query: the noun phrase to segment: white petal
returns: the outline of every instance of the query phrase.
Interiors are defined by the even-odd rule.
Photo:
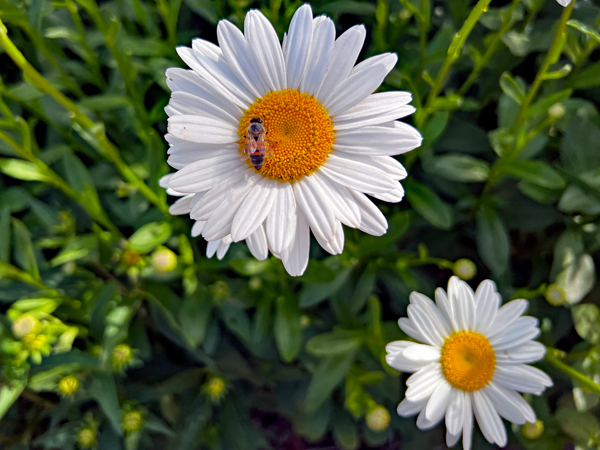
[[[245,168],[243,163],[240,159],[236,158],[230,160],[217,157],[200,160],[187,166],[175,173],[169,181],[169,187],[177,191],[187,193],[193,193],[205,191],[217,185],[226,178],[230,178],[234,172],[240,172]]]
[[[399,328],[406,334],[410,337],[418,341],[423,342],[427,342],[426,338],[421,331],[415,324],[411,319],[405,317],[401,317],[398,321]]]
[[[333,240],[329,241],[325,241],[321,239],[316,234],[315,237],[321,247],[329,253],[333,255],[337,255],[342,253],[344,248],[344,233],[342,224],[338,221],[336,221],[335,230],[336,228],[335,234]]]
[[[414,343],[413,345],[409,346],[402,352],[402,356],[409,360],[416,362],[425,362],[429,363],[432,362],[439,361],[441,356],[440,349],[429,345],[418,344]]]
[[[447,429],[446,434],[446,443],[447,447],[452,447],[457,443],[460,438],[462,434],[462,428],[458,433],[453,435],[452,434],[451,435]]]
[[[445,336],[441,330],[437,328],[431,318],[420,308],[414,304],[410,304],[407,309],[408,312],[408,316],[426,338],[426,342],[429,344],[440,348],[444,344]]]
[[[507,440],[506,430],[497,412],[494,408],[490,400],[482,390],[473,392],[474,404],[474,410],[479,426],[487,440],[492,443],[495,443],[501,447],[506,446]]]
[[[399,121],[393,121],[386,124],[336,131],[336,137],[332,149],[345,153],[370,156],[385,156],[396,155],[410,151],[420,146],[422,142],[422,138],[419,132],[411,126]]]
[[[201,144],[189,142],[188,143],[176,145],[170,148],[168,152],[169,156],[167,161],[170,166],[179,170],[194,162],[204,159],[211,159],[211,161],[226,160],[241,159],[237,148],[237,144]],[[214,151],[207,151],[206,147],[213,147]]]
[[[257,97],[262,97],[265,93],[269,92],[269,88],[265,80],[261,78],[259,68],[244,36],[240,30],[230,22],[226,20],[221,20],[218,25],[217,30],[217,34],[219,45],[223,53],[223,56],[231,71],[235,76],[246,88],[250,92]]]
[[[456,435],[462,433],[463,421],[463,414],[465,399],[464,401],[465,393],[458,389],[452,389],[449,397],[445,420],[446,425],[448,432],[452,435]]]
[[[174,204],[170,206],[169,211],[170,214],[174,215],[189,214],[190,210],[191,210],[190,205],[194,196],[195,195],[191,194],[177,200]]]
[[[538,342],[530,341],[516,347],[514,347],[504,350],[496,352],[496,361],[503,363],[530,363],[538,361],[544,358],[546,351],[545,346]]]
[[[335,217],[340,221],[346,225],[353,228],[359,228],[361,221],[360,209],[351,193],[344,187],[332,181],[327,177],[316,172],[312,175],[318,177],[326,191],[325,195],[327,196]]]
[[[564,7],[568,6],[571,2],[573,0],[557,0],[557,1],[560,5]]]
[[[388,63],[381,61],[381,62],[351,74],[348,78],[342,81],[326,99],[323,103],[330,116],[334,116],[348,110],[362,101],[375,91],[381,84],[391,69]],[[398,58],[394,53],[386,56],[396,62]]]
[[[283,52],[278,37],[274,28],[264,15],[259,10],[250,10],[245,17],[244,31],[248,43],[248,47],[256,62],[262,79],[267,81],[268,90],[275,91],[286,88],[286,75]]]
[[[344,157],[343,153],[335,154],[331,153],[319,171],[332,180],[346,187],[360,192],[369,193],[385,193],[396,189],[397,183],[385,172],[371,165],[366,165],[349,158]]]
[[[267,239],[264,230],[265,229],[261,226],[245,240],[250,251],[255,258],[262,261],[268,257],[268,250]]]
[[[512,334],[512,338],[511,340],[495,344],[492,344],[494,351],[497,352],[519,346],[527,342],[536,338],[540,335],[540,330],[536,327],[531,327],[532,323],[528,323],[528,328],[524,328],[524,329]],[[513,330],[511,327],[511,331]]]
[[[419,307],[422,311],[426,313],[432,322],[435,328],[441,331],[442,336],[449,336],[452,332],[451,326],[443,315],[439,311],[433,301],[426,296],[417,292],[412,292],[409,297],[412,304]]]
[[[354,191],[350,191],[359,206],[361,213],[361,223],[358,229],[364,232],[376,236],[380,236],[386,233],[388,226],[386,218],[373,202],[368,199],[364,194]]]
[[[224,238],[219,245],[217,249],[217,259],[221,261],[226,254],[230,246],[232,240]]]
[[[249,171],[243,171],[237,176],[232,176],[226,177],[212,188],[201,196],[197,202],[192,201],[190,216],[194,220],[208,220],[214,211],[224,203],[230,201],[232,196],[240,189],[246,189],[247,184],[253,184],[262,178],[259,174],[251,175]],[[199,197],[197,193],[195,197]]]
[[[400,353],[406,348],[412,345],[414,345],[414,342],[408,341],[395,341],[388,343],[386,346],[386,351],[388,354],[388,356],[394,356]]]
[[[366,36],[366,31],[364,25],[356,25],[345,32],[335,41],[334,48],[330,55],[325,77],[318,92],[315,96],[323,105],[326,99],[332,94],[336,86],[342,81],[346,79],[355,63],[362,47]]]
[[[385,201],[391,203],[397,203],[401,201],[404,197],[404,190],[402,186],[398,182],[398,187],[392,191],[388,192],[384,194],[372,194],[372,196],[380,200]]]
[[[397,91],[376,93],[371,95],[361,102],[343,113],[337,115],[332,119],[336,130],[354,129],[356,128],[380,124],[404,117],[411,114],[415,111],[414,107],[408,105],[412,99],[412,95],[408,92]]]
[[[494,321],[500,304],[500,297],[497,293],[495,283],[490,280],[484,280],[478,287],[475,293],[476,315],[476,325],[474,331],[484,334],[486,334]]]
[[[325,78],[333,50],[336,36],[335,26],[332,20],[324,16],[320,16],[313,20],[313,33],[310,54],[306,71],[300,85],[300,91],[307,93],[316,97]]]
[[[299,87],[306,70],[309,60],[313,30],[312,10],[309,4],[305,4],[297,10],[292,18],[288,32],[285,41],[285,66],[287,73],[287,88],[291,89],[295,89]]]
[[[288,183],[277,183],[275,189],[278,191],[273,205],[266,221],[266,231],[269,244],[274,253],[279,254],[286,248],[290,246],[296,231],[298,208],[292,186]]]
[[[277,191],[274,186],[279,183],[268,178],[264,178],[255,184],[238,210],[233,220],[231,227],[231,235],[234,242],[238,242],[245,239],[260,227],[267,217],[270,212],[277,195]]]
[[[216,85],[200,77],[195,71],[178,68],[169,68],[166,72],[166,79],[169,89],[173,92],[183,91],[206,100],[223,109],[233,116],[241,118],[243,114],[242,109],[238,106],[239,100],[231,92],[220,85]]]
[[[454,311],[446,293],[442,288],[437,288],[435,292],[436,305],[441,314],[445,317],[447,322],[451,325],[451,328],[453,332],[459,331],[458,323],[457,323]]]
[[[495,348],[505,347],[507,343],[519,340],[525,335],[529,335],[532,330],[538,325],[538,319],[534,317],[524,316],[517,319],[508,326],[506,328],[489,339],[490,344]]]
[[[237,134],[237,129],[232,125],[221,120],[191,115],[179,115],[168,118],[168,132],[187,141],[202,143],[215,144],[225,144],[237,142],[240,138]]]
[[[476,311],[475,306],[474,294],[468,284],[458,279],[458,277],[452,277],[449,284],[448,290],[451,303],[455,309],[455,313],[458,325],[463,330],[473,330],[475,322],[475,315]]]
[[[441,380],[437,385],[432,394],[425,409],[425,418],[437,423],[445,415],[450,394],[453,390],[450,384],[445,380]]]
[[[463,450],[470,450],[472,441],[472,431],[473,429],[472,424],[473,420],[472,405],[472,393],[464,393],[464,402],[463,425]]]
[[[406,382],[408,388],[406,392],[406,397],[411,401],[415,402],[429,397],[438,384],[443,379],[440,363],[431,363],[413,374]]]
[[[209,101],[186,92],[179,91],[171,94],[169,105],[181,112],[182,115],[187,115],[200,116],[208,118],[216,118],[235,127],[236,127],[239,122],[240,117],[235,117],[225,110]]]
[[[420,401],[416,402],[412,402],[405,398],[397,407],[397,413],[402,417],[406,417],[414,415],[418,413],[426,406],[428,399],[426,398]]]
[[[195,221],[194,225],[192,226],[191,233],[191,237],[195,237],[199,236],[202,232],[206,223],[205,221]]]
[[[539,394],[545,390],[545,388],[553,385],[552,380],[542,371],[534,367],[522,364],[514,364],[506,365],[497,363],[492,380],[493,382],[498,383],[509,389],[513,389],[519,392]]]
[[[483,390],[493,404],[494,407],[500,415],[509,421],[516,424],[522,425],[528,422],[535,423],[536,419],[535,413],[531,407],[523,398],[523,397],[513,390],[508,389],[498,384],[492,382],[483,388]]]
[[[303,214],[310,226],[314,234],[319,236],[322,240],[331,241],[335,234],[335,218],[328,199],[324,194],[324,190],[318,178],[314,176],[306,176],[293,184],[294,192],[297,201]]]
[[[488,331],[488,337],[490,338],[502,331],[519,317],[528,309],[528,300],[518,299],[508,302],[499,309],[493,324]]]
[[[309,226],[301,212],[297,213],[297,222],[295,235],[291,245],[282,252],[281,257],[282,261],[287,272],[292,276],[301,276],[305,271],[309,261],[310,237]]]
[[[220,238],[219,240],[213,241],[208,242],[207,247],[206,254],[207,258],[212,258],[212,257],[216,252],[221,242]]]

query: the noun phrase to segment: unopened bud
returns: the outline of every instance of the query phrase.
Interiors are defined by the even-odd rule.
[[[75,394],[79,390],[80,386],[80,382],[78,378],[72,375],[63,377],[58,384],[58,389],[60,393],[64,396],[71,396]]]
[[[42,350],[44,346],[48,343],[48,337],[44,335],[31,333],[22,338],[24,345],[27,350],[34,351],[38,351]]]
[[[553,306],[559,306],[563,305],[566,301],[566,295],[562,287],[556,284],[550,284],[546,290],[544,295],[546,300]]]
[[[473,278],[477,273],[477,267],[472,261],[468,259],[463,258],[458,260],[454,263],[453,270],[454,274],[463,280],[467,281]]]
[[[560,118],[565,115],[566,111],[565,107],[560,103],[556,103],[548,109],[548,115],[553,118],[556,119]]]
[[[31,314],[25,313],[18,317],[14,322],[12,327],[15,337],[19,338],[23,338],[30,334],[36,335],[41,332],[42,326],[38,319]]]
[[[96,440],[96,431],[90,427],[82,428],[77,435],[77,441],[82,448],[86,449],[90,448],[95,444]]]
[[[528,422],[521,427],[521,431],[523,435],[527,438],[532,440],[537,439],[543,434],[544,430],[544,425],[542,421],[538,419],[535,423]]]
[[[248,286],[251,291],[257,291],[261,289],[262,285],[262,281],[260,278],[256,277],[251,277],[248,283]]]
[[[143,417],[141,412],[137,410],[133,410],[123,414],[123,421],[122,419],[123,430],[128,433],[139,431],[142,429],[144,421],[143,422]]]
[[[125,250],[122,256],[122,260],[126,265],[131,267],[135,266],[141,262],[142,258],[140,254],[136,251],[131,249],[126,249],[128,250]]]
[[[367,426],[372,430],[378,432],[382,431],[388,428],[391,419],[389,411],[384,406],[377,405],[368,411],[365,418]]]
[[[211,376],[205,384],[203,385],[202,390],[209,399],[214,403],[218,403],[223,398],[226,393],[227,389],[226,383],[224,379],[218,376]]]
[[[120,369],[127,365],[131,360],[133,356],[133,352],[131,347],[126,344],[118,344],[113,350],[111,354],[111,359],[113,367],[117,369]]]
[[[177,265],[177,255],[171,250],[165,247],[161,247],[153,253],[151,258],[152,262],[152,267],[159,273],[168,273],[173,271]]]

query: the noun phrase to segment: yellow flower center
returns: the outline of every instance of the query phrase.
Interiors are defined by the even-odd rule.
[[[249,124],[252,119],[261,118],[265,128],[268,151],[260,173],[265,177],[282,182],[292,182],[310,174],[323,165],[332,149],[335,134],[332,122],[325,108],[311,95],[302,93],[295,89],[288,89],[279,91],[273,91],[256,100],[245,112],[238,129],[240,153],[244,153]],[[256,171],[248,158],[248,166]]]
[[[470,392],[484,388],[492,378],[496,364],[495,354],[487,338],[476,332],[460,331],[454,333],[447,338],[441,352],[441,362],[444,375],[448,382],[457,389]]]

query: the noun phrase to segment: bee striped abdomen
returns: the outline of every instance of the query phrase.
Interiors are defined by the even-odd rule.
[[[258,171],[260,171],[264,163],[265,157],[265,152],[263,151],[257,151],[257,152],[250,154],[250,160],[254,168]]]

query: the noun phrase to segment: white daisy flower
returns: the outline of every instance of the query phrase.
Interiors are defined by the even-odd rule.
[[[310,229],[322,247],[331,254],[341,254],[344,244],[343,224],[373,235],[383,235],[387,229],[386,218],[365,194],[390,202],[400,202],[404,192],[399,181],[407,176],[405,169],[392,156],[412,150],[421,144],[422,138],[417,129],[395,120],[414,113],[409,92],[387,92],[372,94],[397,62],[396,54],[388,53],[370,58],[355,66],[367,32],[363,26],[355,26],[336,39],[334,23],[324,15],[313,19],[311,7],[306,3],[296,11],[282,46],[273,27],[261,12],[252,9],[245,17],[244,34],[229,21],[220,21],[217,30],[219,46],[201,39],[194,39],[192,48],[178,47],[178,53],[191,70],[172,68],[167,70],[167,83],[173,92],[166,111],[169,116],[167,140],[170,144],[168,163],[178,171],[165,181],[173,194],[183,196],[171,208],[172,214],[188,214],[197,221],[192,234],[201,234],[209,243],[210,252],[224,255],[230,243],[246,240],[254,256],[265,258],[269,251],[282,260],[287,271],[294,276],[302,275],[308,265]]]
[[[522,315],[528,307],[527,300],[513,300],[500,307],[501,298],[491,280],[482,281],[475,294],[467,284],[452,276],[448,286],[448,295],[441,287],[435,291],[436,303],[416,291],[411,294],[407,318],[400,318],[399,327],[410,337],[422,343],[399,341],[388,343],[386,361],[391,367],[404,372],[415,372],[408,380],[405,398],[399,405],[397,411],[402,417],[418,414],[417,425],[420,429],[430,429],[445,417],[447,446],[453,446],[463,435],[463,449],[470,450],[472,439],[473,413],[484,436],[489,442],[504,447],[507,443],[507,435],[501,417],[515,424],[536,423],[535,412],[518,392],[540,395],[553,382],[544,372],[526,364],[543,359],[546,347],[532,340],[539,336],[538,319]]]
[[[568,6],[571,2],[573,0],[557,0],[557,1],[560,5],[564,7]]]

